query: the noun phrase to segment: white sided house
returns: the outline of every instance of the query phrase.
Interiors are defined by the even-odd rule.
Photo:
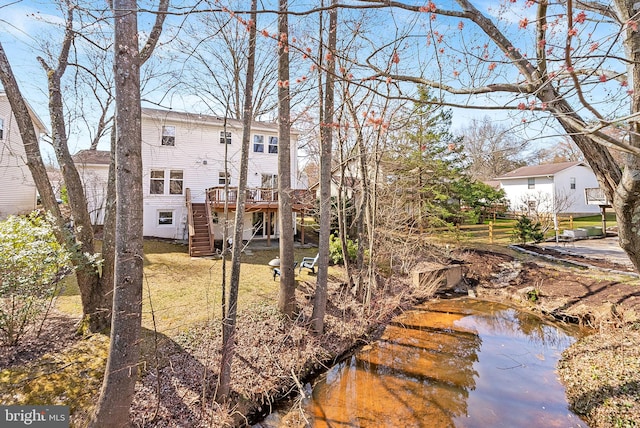
[[[37,204],[37,189],[27,164],[26,156],[22,139],[10,105],[5,93],[0,90],[0,220],[12,214],[24,214],[34,210]],[[30,114],[34,124],[36,135],[47,133],[47,128],[30,107],[29,109]]]
[[[93,225],[100,225],[104,224],[104,219],[106,204],[108,173],[110,162],[110,152],[97,150],[83,150],[73,155],[73,160],[83,183],[88,211]]]
[[[142,149],[144,210],[143,227],[145,236],[184,240],[189,240],[191,255],[206,255],[213,251],[214,242],[223,239],[224,213],[226,208],[230,236],[232,232],[240,169],[242,126],[241,121],[200,114],[142,108]],[[251,130],[243,239],[269,239],[279,236],[277,216],[278,208],[278,131],[277,124],[254,122]],[[105,191],[98,191],[93,180],[105,182],[108,169],[108,152],[93,155],[90,163],[85,160],[81,173],[85,183],[90,211],[97,224],[102,223]],[[296,135],[292,133],[291,172],[292,194],[295,212],[305,210],[308,204],[301,204],[299,197],[309,196],[306,189],[294,190],[303,186],[297,181],[298,171]]]
[[[582,162],[565,162],[559,163],[522,167],[494,179],[500,182],[500,187],[504,190],[509,201],[509,210],[517,214],[547,213],[581,215],[595,214],[600,212],[598,205],[588,205],[585,196],[585,188],[598,188],[598,183],[594,173],[588,165]]]

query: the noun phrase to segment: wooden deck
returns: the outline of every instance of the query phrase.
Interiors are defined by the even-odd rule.
[[[247,188],[246,192],[245,211],[277,211],[278,207],[278,190],[271,188]],[[214,211],[223,211],[226,202],[229,210],[235,210],[238,197],[238,187],[230,187],[225,191],[223,186],[207,188],[208,197],[211,207]],[[314,205],[315,199],[315,191],[304,189],[292,190],[291,198],[293,211],[299,212],[311,209]]]

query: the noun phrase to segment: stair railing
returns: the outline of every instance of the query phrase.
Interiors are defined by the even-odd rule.
[[[209,195],[209,191],[208,188],[205,192],[205,208],[206,212],[207,224],[209,236],[210,252],[215,253],[213,222],[213,217],[211,209],[211,203]]]
[[[186,197],[187,215],[188,239],[189,251],[190,257],[192,254],[192,240],[195,233],[194,221],[193,216],[193,211],[191,199],[191,193],[190,188],[186,188],[185,193]]]

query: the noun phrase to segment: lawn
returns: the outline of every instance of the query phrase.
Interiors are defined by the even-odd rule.
[[[171,337],[202,321],[221,318],[222,259],[190,258],[187,246],[162,241],[148,240],[144,244],[145,258],[144,262],[143,319],[143,327],[154,331],[154,321],[156,330]],[[242,309],[256,303],[271,302],[276,306],[279,285],[279,281],[274,281],[272,271],[267,263],[278,255],[278,248],[275,243],[272,249],[254,250],[249,254],[242,254],[238,310],[241,314]],[[81,305],[77,285],[71,281],[58,298],[57,305],[59,310],[77,316],[81,316]],[[317,248],[295,249],[295,260],[301,261],[304,256],[315,257]],[[296,270],[296,279],[300,280],[315,281],[315,277],[306,268],[300,273]],[[227,288],[231,271],[231,262],[229,257],[226,264]]]
[[[480,244],[489,244],[508,245],[513,243],[513,228],[517,220],[513,219],[497,218],[493,223],[492,227],[493,231],[493,238],[491,243],[489,235],[489,219],[481,224],[464,224],[457,228],[453,228],[448,229],[442,228],[437,229],[434,236],[441,242],[449,244],[469,243]],[[572,218],[568,216],[559,216],[559,234],[568,229],[584,228],[591,226],[602,226],[602,220],[600,214],[588,216]],[[607,228],[616,226],[616,218],[614,212],[606,212]],[[547,239],[556,236],[552,227],[545,235]]]

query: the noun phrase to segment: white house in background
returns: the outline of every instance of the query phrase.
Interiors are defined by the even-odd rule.
[[[108,173],[110,161],[110,152],[97,150],[83,150],[72,156],[82,180],[87,201],[89,214],[93,225],[102,225],[104,222],[104,217],[106,201]]]
[[[37,192],[35,184],[26,162],[26,156],[22,139],[16,121],[5,93],[0,90],[0,220],[11,214],[22,214],[27,213],[35,209],[37,204]],[[47,128],[36,114],[28,107],[35,127],[36,135],[47,133]]]
[[[222,237],[222,217],[226,200],[230,219],[233,220],[240,172],[241,141],[243,129],[241,121],[200,114],[142,108],[143,211],[143,234],[147,236],[175,239],[191,239],[189,224],[201,214],[187,208],[191,205],[208,203],[211,221],[211,235],[218,239]],[[277,124],[254,122],[251,129],[244,239],[275,237],[279,235],[277,218],[278,148],[278,131]],[[109,158],[108,152],[96,152],[89,154],[85,151],[76,155],[87,192],[89,208],[97,225],[102,223]],[[297,135],[292,133],[291,168],[292,189],[304,189],[304,183],[298,182]],[[224,190],[225,183],[229,186],[226,196]],[[303,209],[299,204],[293,208]]]
[[[585,197],[585,188],[595,188],[600,187],[594,173],[588,165],[582,162],[564,162],[558,163],[522,167],[494,179],[500,182],[500,186],[505,192],[510,205],[510,211],[517,213],[525,213],[540,212],[577,215],[600,213],[598,205],[587,205]]]

